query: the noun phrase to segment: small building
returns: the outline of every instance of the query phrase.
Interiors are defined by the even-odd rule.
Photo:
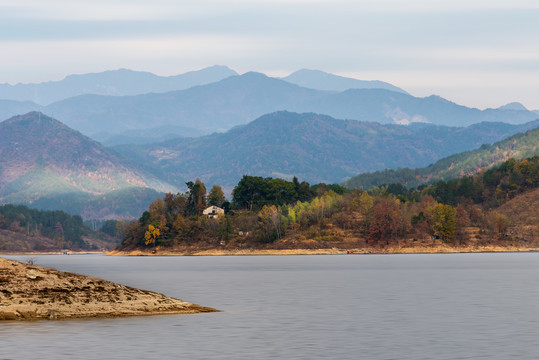
[[[222,215],[224,215],[224,211],[222,208],[215,206],[210,206],[203,211],[203,214],[208,216],[209,218],[214,219],[212,218],[217,218]]]

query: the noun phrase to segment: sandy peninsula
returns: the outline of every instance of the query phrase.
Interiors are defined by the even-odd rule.
[[[167,314],[189,314],[205,312],[215,312],[215,309],[194,304],[153,292],[142,290],[95,278],[57,270],[23,264],[17,261],[0,258],[0,320],[64,319],[75,318],[102,317],[116,317]]]

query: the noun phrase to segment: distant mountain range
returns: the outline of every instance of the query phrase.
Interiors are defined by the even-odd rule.
[[[191,87],[215,82],[230,76],[237,75],[237,73],[225,66],[212,66],[201,70],[188,72],[184,74],[173,76],[159,76],[151,73],[124,69],[107,71],[99,73],[95,73],[75,75],[70,75],[59,81],[53,81],[35,84],[0,84],[0,99],[26,101],[31,101],[41,105],[45,105],[72,97],[87,94],[119,96],[136,95],[150,93],[159,93],[190,88]]]
[[[215,83],[195,87],[190,89],[159,94],[151,94],[128,97],[118,97],[87,95],[71,98],[52,104],[43,110],[53,114],[70,126],[86,134],[97,133],[98,129],[116,132],[160,126],[182,126],[206,132],[225,131],[237,125],[245,124],[267,113],[284,110],[299,112],[314,112],[339,118],[388,123],[408,124],[414,122],[421,122],[451,126],[465,126],[484,121],[503,122],[518,124],[537,119],[537,114],[526,110],[498,109],[479,110],[458,105],[436,96],[418,98],[402,93],[381,89],[353,89],[338,93],[305,88],[257,73],[249,73],[239,76],[233,76]]]
[[[537,119],[538,114],[514,103],[495,109],[482,110],[461,106],[437,96],[422,98],[412,96],[390,84],[379,82],[365,82],[316,71],[302,70],[292,74],[283,80],[269,77],[259,73],[226,76],[235,72],[225,67],[216,67],[171,78],[157,78],[154,74],[125,71],[75,76],[75,79],[119,77],[125,73],[137,79],[147,77],[160,80],[182,79],[183,83],[174,87],[186,86],[211,80],[205,72],[213,74],[213,78],[226,77],[218,81],[174,91],[147,93],[130,96],[114,96],[89,94],[70,97],[45,106],[30,102],[19,102],[11,100],[0,101],[0,116],[4,118],[34,110],[39,110],[60,120],[74,129],[108,144],[143,143],[167,139],[161,136],[156,136],[155,129],[165,129],[168,137],[187,137],[226,131],[237,125],[243,125],[265,114],[277,111],[310,112],[329,115],[337,118],[398,124],[427,123],[450,126],[465,126],[485,121],[521,124]],[[129,90],[136,93],[145,90],[134,84],[135,80],[125,80],[124,92],[119,91],[120,86],[114,86],[114,93],[123,94]],[[67,87],[68,78],[54,85]],[[357,88],[361,86],[378,86],[386,88]],[[349,86],[356,87],[339,92],[333,89],[343,89]],[[148,80],[146,89],[152,88],[152,81]],[[146,138],[132,134],[137,133],[147,134]],[[303,87],[290,82],[296,82],[310,87]],[[95,92],[106,82],[95,82],[100,84]],[[80,86],[77,91],[85,90]],[[188,74],[191,80],[185,80]],[[167,88],[162,84],[161,90]],[[44,86],[51,83],[38,84]]]
[[[54,103],[45,108],[45,112],[52,113],[69,126],[86,134],[91,134],[101,131],[116,133],[132,130],[164,126],[181,126],[196,129],[208,133],[227,130],[234,126],[246,123],[266,113],[293,107],[308,100],[317,99],[327,94],[326,92],[304,88],[257,73],[249,73],[239,76],[233,76],[212,84],[197,86],[189,89],[157,94],[118,97],[91,95],[83,95]]]
[[[341,182],[359,173],[389,168],[425,166],[448,155],[476,148],[486,143],[491,143],[518,132],[539,126],[539,120],[522,125],[486,122],[463,128],[448,127],[420,124],[406,126],[349,120],[338,120],[328,116],[309,113],[277,112],[263,116],[244,126],[237,127],[225,133],[219,133],[192,139],[175,139],[164,143],[138,146],[126,145],[113,148],[126,157],[154,168],[154,173],[164,174],[166,180],[178,184],[198,178],[209,184],[219,184],[230,190],[245,174],[250,175],[278,177],[290,179],[294,176],[312,183],[322,182],[329,183]]]
[[[518,160],[539,155],[539,127],[523,133],[519,133],[491,145],[486,144],[477,149],[452,155],[442,159],[426,167],[413,169],[408,168],[392,169],[356,175],[343,184],[350,189],[361,187],[367,189],[385,184],[399,183],[412,188],[424,183],[431,183],[440,180],[447,180],[461,177],[465,175],[472,175],[483,169],[492,167],[511,158]],[[536,121],[535,125],[539,125]]]
[[[126,216],[130,213],[115,213],[113,203],[110,207],[100,206],[107,202],[107,197],[113,197],[119,192],[135,192],[144,197],[141,193],[148,192],[153,196],[165,191],[175,191],[176,187],[161,180],[140,166],[122,158],[110,150],[56,120],[35,111],[22,116],[15,117],[0,123],[0,198],[0,203],[14,203],[31,204],[40,208],[67,209],[81,213],[93,211],[76,206],[79,200],[86,205],[93,200],[99,212],[110,211],[103,216]],[[67,202],[62,206],[62,198]],[[148,204],[141,204],[142,209]]]
[[[213,83],[234,75],[239,75],[235,71],[225,66],[216,65],[199,70],[173,76],[159,76],[148,72],[136,71],[126,69],[112,70],[96,73],[70,75],[61,80],[30,84],[0,84],[0,99],[33,102],[42,106],[75,96],[91,94],[96,95],[126,96],[153,93],[161,93],[187,89],[195,86]],[[361,80],[339,76],[321,71],[301,69],[282,79],[289,83],[318,90],[341,91],[352,89],[379,88],[406,93],[405,91],[389,83],[375,80],[371,81]]]

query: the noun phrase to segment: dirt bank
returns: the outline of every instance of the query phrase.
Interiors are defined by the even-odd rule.
[[[508,246],[478,246],[456,247],[442,245],[438,246],[426,246],[404,247],[393,246],[382,248],[377,247],[355,248],[344,249],[340,248],[314,249],[249,249],[227,250],[220,249],[200,250],[195,249],[191,250],[181,249],[177,250],[165,249],[154,249],[146,251],[139,250],[129,251],[112,251],[106,254],[108,256],[231,256],[264,255],[326,255],[349,254],[402,254],[425,253],[433,254],[436,253],[465,253],[498,252],[528,252],[539,251],[539,248]]]
[[[47,268],[26,265],[16,261],[0,258],[0,320],[61,319],[91,317],[114,317],[165,314],[186,314],[218,311],[211,308],[193,304],[152,292],[133,288],[100,279]]]

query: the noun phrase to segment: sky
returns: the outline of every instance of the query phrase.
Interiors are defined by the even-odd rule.
[[[272,76],[283,76],[302,68],[315,69],[364,80],[383,80],[400,87],[417,96],[439,95],[462,105],[481,108],[494,108],[516,100],[530,109],[539,109],[539,1],[535,0],[271,0],[151,0],[0,0],[0,83],[33,83],[61,79],[70,74],[79,74],[124,68],[152,72],[159,75],[174,75],[218,64],[227,66],[239,72],[256,71]]]

